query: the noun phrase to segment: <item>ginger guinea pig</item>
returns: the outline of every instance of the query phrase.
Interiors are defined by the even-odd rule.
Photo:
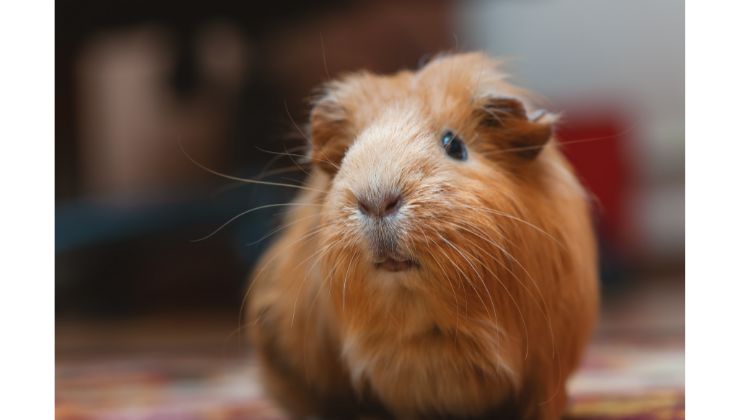
[[[491,418],[560,419],[567,403],[565,381],[577,367],[594,324],[598,308],[597,257],[587,195],[552,138],[555,116],[534,109],[526,92],[507,83],[496,62],[479,53],[440,56],[416,72],[404,71],[388,76],[359,72],[328,83],[312,109],[310,123],[310,157],[313,167],[302,194],[296,199],[282,233],[258,265],[247,298],[250,336],[260,362],[264,385],[273,398],[293,417]]]

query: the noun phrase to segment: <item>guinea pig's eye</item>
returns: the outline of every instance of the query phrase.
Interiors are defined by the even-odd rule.
[[[443,134],[442,139],[442,144],[448,156],[449,156],[457,160],[463,161],[467,159],[467,150],[462,140],[453,133],[448,131]]]

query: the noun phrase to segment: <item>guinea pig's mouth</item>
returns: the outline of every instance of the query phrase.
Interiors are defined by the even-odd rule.
[[[418,267],[419,265],[416,261],[409,259],[398,259],[394,257],[386,257],[382,259],[374,261],[374,266],[378,269],[391,272],[397,272],[409,270]]]

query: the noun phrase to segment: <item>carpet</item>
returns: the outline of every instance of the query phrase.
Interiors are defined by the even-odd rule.
[[[211,346],[199,348],[196,340],[176,345],[165,339],[152,351],[154,338],[141,341],[147,344],[126,349],[127,340],[110,341],[124,333],[111,331],[113,327],[107,326],[89,335],[98,346],[82,345],[80,341],[65,345],[63,328],[57,328],[56,417],[60,420],[102,419],[106,420],[233,419],[283,419],[287,418],[262,394],[257,378],[257,367],[245,348],[238,346]],[[570,400],[567,419],[574,420],[619,419],[684,419],[684,366],[683,295],[666,299],[667,294],[659,291],[653,295],[641,294],[639,298],[631,297],[607,307],[598,331],[589,347],[581,368],[568,384]],[[213,337],[219,337],[223,345],[223,334],[217,332]],[[163,338],[158,332],[154,337]]]

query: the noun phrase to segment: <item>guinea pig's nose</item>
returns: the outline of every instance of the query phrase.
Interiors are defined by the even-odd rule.
[[[366,197],[357,197],[359,211],[367,216],[380,218],[392,216],[393,214],[397,213],[402,204],[402,199],[400,194],[389,194],[391,195],[386,195],[381,199],[377,200],[370,199]]]

